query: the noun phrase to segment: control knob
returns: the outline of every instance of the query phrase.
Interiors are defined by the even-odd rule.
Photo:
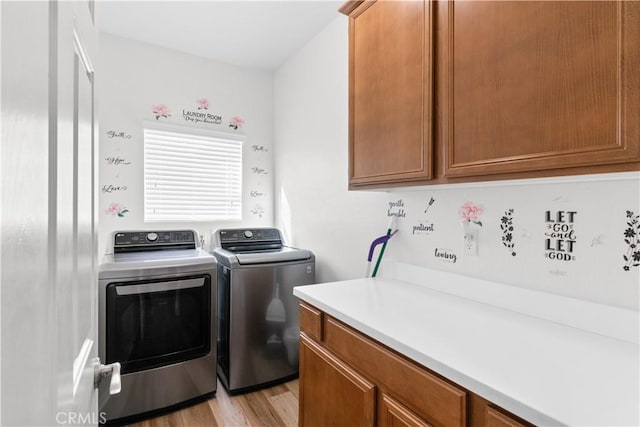
[[[249,230],[245,230],[247,231],[244,231],[244,237],[248,239],[251,239],[253,237],[253,233]]]
[[[158,237],[157,233],[151,232],[149,233],[148,233],[146,237],[149,242],[155,242],[158,238]]]

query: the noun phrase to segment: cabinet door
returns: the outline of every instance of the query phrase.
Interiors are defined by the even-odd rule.
[[[300,387],[299,426],[373,426],[375,418],[375,386],[311,340],[301,333],[300,340]]]
[[[380,403],[381,409],[381,413],[378,425],[382,427],[433,427],[410,410],[387,394],[382,394],[382,398]]]
[[[444,174],[448,177],[468,176],[603,165],[602,171],[609,171],[638,166],[640,161],[640,11],[640,1],[535,1],[531,2],[463,1],[438,3],[442,34],[438,43],[442,67],[439,81],[443,88],[442,136],[445,150]],[[581,173],[579,168],[569,173]]]
[[[426,180],[432,177],[432,10],[430,1],[416,0],[403,1],[386,0],[363,2],[349,13],[349,182],[351,186]]]
[[[299,305],[300,311],[300,331],[305,333],[309,337],[319,342],[323,340],[323,335],[322,326],[324,314],[316,308],[301,301]]]
[[[517,420],[499,411],[487,406],[486,419],[486,427],[525,427],[525,425]]]
[[[329,316],[325,316],[324,343],[330,351],[346,363],[353,366],[377,384],[391,391],[422,418],[427,419],[437,426],[462,427],[467,426],[467,391],[439,377],[420,366],[393,352],[359,332]]]

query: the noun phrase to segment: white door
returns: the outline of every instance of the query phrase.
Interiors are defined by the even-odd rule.
[[[97,34],[94,26],[91,1],[58,1],[51,10],[57,25],[56,65],[57,73],[56,109],[57,123],[57,235],[56,254],[57,262],[58,364],[58,394],[56,422],[60,424],[94,425],[99,422],[97,391],[94,385],[94,373],[98,363],[97,310],[97,219],[95,142],[97,133],[95,115],[94,59],[97,53]]]
[[[2,274],[2,385],[0,425],[96,425],[101,419],[97,406],[97,392],[94,386],[94,374],[97,363],[97,240],[96,147],[94,61],[97,51],[97,34],[93,20],[93,3],[83,0],[72,1],[2,2],[2,129]]]

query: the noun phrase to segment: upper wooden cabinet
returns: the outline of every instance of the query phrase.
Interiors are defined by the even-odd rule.
[[[341,11],[349,14],[349,169],[349,186],[377,183],[391,183],[430,179],[432,174],[432,15],[430,2],[419,1],[396,1],[385,0],[345,4]]]
[[[636,170],[640,167],[640,1],[416,1],[349,1],[340,10],[349,16],[349,188],[424,183],[447,183],[464,181]]]
[[[640,161],[640,2],[585,1],[544,1],[522,2],[462,1],[439,3],[442,34],[441,46],[443,106],[444,175],[448,177],[481,175]]]

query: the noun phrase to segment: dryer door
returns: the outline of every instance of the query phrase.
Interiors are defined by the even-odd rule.
[[[211,349],[211,324],[210,317],[212,312],[211,279],[210,275],[202,275],[149,281],[116,282],[106,286],[106,363],[120,362],[123,374],[155,368],[208,355]]]

